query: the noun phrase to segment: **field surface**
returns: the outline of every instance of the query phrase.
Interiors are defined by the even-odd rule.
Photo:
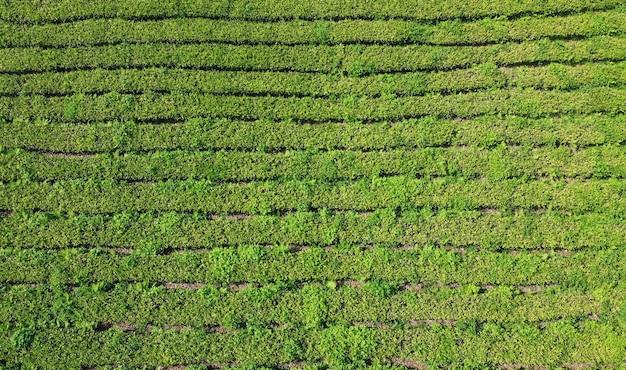
[[[626,0],[211,0],[0,0],[0,369],[478,369],[626,369]]]

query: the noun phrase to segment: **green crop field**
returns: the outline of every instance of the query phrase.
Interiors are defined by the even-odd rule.
[[[0,369],[158,369],[177,370],[240,369],[374,370],[427,369],[626,369],[626,0],[0,0]]]

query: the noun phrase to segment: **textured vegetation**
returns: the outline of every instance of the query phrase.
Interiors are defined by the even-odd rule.
[[[626,367],[626,8],[624,0],[394,0],[384,1],[112,0],[0,1],[0,369],[418,369],[617,369]]]

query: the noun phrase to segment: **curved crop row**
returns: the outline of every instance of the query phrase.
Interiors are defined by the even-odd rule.
[[[564,289],[591,290],[611,285],[626,278],[626,251],[622,248],[585,250],[562,253],[545,250],[540,253],[522,250],[511,253],[494,252],[469,248],[457,251],[426,245],[417,245],[410,249],[392,249],[381,247],[362,248],[357,246],[337,245],[331,248],[303,247],[296,250],[278,246],[270,247],[244,245],[237,247],[217,248],[210,250],[188,250],[167,254],[152,254],[137,246],[128,256],[114,250],[92,249],[45,250],[39,249],[0,249],[0,281],[7,284],[20,283],[32,284],[52,282],[59,284],[107,285],[127,281],[180,282],[221,285],[245,282],[262,284],[288,282],[313,282],[333,284],[347,280],[367,280],[397,286],[404,284],[432,286],[449,284],[472,285],[547,286],[556,285]],[[458,233],[462,235],[468,222],[458,221]],[[575,238],[570,238],[569,247],[576,247]],[[532,222],[539,224],[548,218],[544,217]],[[588,217],[586,221],[598,225],[592,217]],[[551,227],[565,223],[550,222]],[[480,230],[484,222],[476,221]],[[527,247],[521,240],[518,246]],[[537,230],[537,234],[543,233],[547,230]]]
[[[264,119],[291,119],[316,122],[333,121],[378,121],[422,117],[449,118],[453,117],[470,118],[486,114],[509,115],[537,118],[561,114],[590,114],[597,113],[620,114],[626,113],[626,90],[613,88],[591,88],[566,92],[558,91],[541,91],[529,89],[514,89],[458,94],[446,96],[434,95],[411,97],[397,97],[392,94],[386,94],[378,98],[350,95],[328,99],[321,98],[233,96],[176,93],[168,94],[147,93],[139,95],[112,93],[101,95],[86,95],[82,94],[64,97],[45,97],[41,95],[11,98],[0,98],[0,117],[11,121],[19,118],[74,122],[92,122],[114,119],[150,122],[158,121],[185,120],[204,117],[251,120]]]
[[[178,43],[203,42],[222,42],[239,44],[258,43],[291,45],[304,44],[382,43],[389,44],[418,43],[441,45],[466,45],[512,41],[529,41],[547,37],[562,38],[588,37],[624,33],[626,28],[622,21],[626,14],[623,9],[568,15],[562,17],[526,18],[507,20],[496,18],[464,23],[457,20],[447,21],[429,25],[399,19],[383,20],[300,21],[265,23],[218,19],[196,18],[172,18],[154,21],[137,22],[117,18],[84,20],[73,23],[35,25],[30,27],[9,23],[0,23],[0,47],[26,47],[30,46],[51,47],[83,46],[108,44],[165,42]]]
[[[81,178],[150,181],[197,179],[234,182],[268,180],[284,180],[317,179],[321,181],[352,180],[364,177],[379,176],[405,175],[410,177],[457,176],[465,178],[486,178],[495,181],[508,178],[523,177],[592,178],[626,178],[626,152],[623,148],[615,146],[592,147],[576,151],[566,147],[550,148],[507,147],[502,145],[492,150],[469,147],[431,148],[412,150],[394,150],[382,152],[342,151],[334,150],[322,152],[312,150],[276,153],[221,151],[216,153],[210,152],[169,151],[138,154],[128,153],[123,155],[107,154],[86,155],[44,154],[14,150],[0,153],[0,181],[15,181],[25,178],[37,181],[77,179]]]
[[[625,341],[620,325],[585,320],[575,323],[567,319],[547,323],[542,329],[536,324],[513,323],[506,325],[491,323],[478,324],[471,321],[462,326],[450,327],[443,326],[406,328],[373,328],[341,325],[320,329],[262,329],[254,326],[230,333],[208,333],[204,330],[153,330],[149,332],[123,332],[116,328],[96,333],[90,328],[58,328],[39,330],[17,327],[1,332],[0,352],[8,363],[39,364],[44,363],[52,367],[87,366],[100,364],[149,365],[157,366],[193,363],[242,363],[254,366],[274,366],[294,360],[321,361],[334,367],[365,366],[365,360],[387,363],[396,358],[417,361],[435,366],[452,363],[488,367],[494,364],[559,365],[572,362],[583,363],[591,362],[603,366],[622,364]],[[10,338],[28,338],[17,346]]]
[[[554,212],[538,215],[525,213],[514,215],[451,211],[432,216],[412,211],[404,212],[397,216],[394,210],[381,210],[368,215],[360,215],[350,212],[344,214],[299,212],[291,213],[284,216],[261,216],[238,219],[225,218],[207,219],[200,215],[185,215],[166,213],[161,215],[124,213],[111,216],[101,215],[60,217],[54,214],[37,213],[23,217],[17,214],[3,218],[0,222],[0,246],[4,248],[66,248],[87,246],[128,248],[150,254],[160,253],[170,248],[182,249],[209,248],[224,246],[256,244],[271,245],[306,245],[317,246],[377,244],[388,247],[409,245],[419,249],[434,244],[456,247],[477,247],[490,250],[545,249],[566,249],[570,250],[618,248],[626,243],[626,227],[621,222],[620,215],[596,214],[569,216]]]
[[[617,214],[626,210],[626,183],[617,179],[566,182],[562,181],[512,179],[496,182],[476,180],[467,181],[459,178],[415,179],[402,176],[381,178],[365,178],[357,181],[328,183],[313,180],[282,182],[254,182],[242,185],[234,183],[216,185],[209,181],[192,180],[149,183],[121,183],[111,180],[77,180],[59,181],[54,184],[25,182],[0,184],[0,209],[11,210],[43,210],[85,213],[112,213],[126,211],[154,211],[199,212],[211,214],[268,214],[274,212],[315,209],[370,211],[383,208],[401,208],[408,209],[419,207],[468,210],[490,208],[506,210],[548,208],[567,211],[577,214],[588,212],[608,212]]]
[[[357,122],[344,124],[328,123],[302,124],[288,120],[235,121],[224,119],[198,119],[172,124],[139,124],[132,122],[114,122],[79,125],[38,120],[31,121],[15,120],[9,123],[0,121],[0,144],[4,147],[68,153],[103,152],[115,151],[126,152],[139,152],[163,150],[242,150],[246,151],[323,150],[343,149],[368,151],[401,148],[418,148],[456,146],[494,147],[501,143],[528,146],[554,146],[561,145],[579,147],[609,144],[616,145],[626,142],[626,115],[609,116],[596,114],[565,116],[537,119],[508,116],[500,117],[490,115],[477,117],[469,120],[448,120],[428,118],[366,124]]]
[[[232,18],[239,19],[260,20],[347,18],[405,18],[424,21],[431,21],[458,18],[474,18],[494,16],[517,16],[532,13],[547,15],[568,12],[579,12],[591,10],[609,9],[623,4],[621,0],[549,0],[538,3],[532,0],[503,0],[495,3],[484,0],[455,0],[442,3],[436,0],[394,0],[385,2],[352,0],[339,3],[328,0],[317,1],[312,3],[295,0],[276,0],[254,3],[243,0],[221,0],[208,2],[200,0],[177,1],[173,0],[160,1],[148,0],[133,1],[115,0],[97,4],[84,0],[65,0],[52,3],[39,4],[24,0],[14,0],[0,6],[0,19],[22,23],[45,22],[63,22],[88,18],[114,18],[143,19],[189,17]]]
[[[550,89],[572,89],[584,87],[613,87],[626,85],[626,62],[613,63],[595,63],[572,66],[557,64],[533,67],[518,67],[502,70],[491,63],[465,69],[440,72],[411,72],[403,74],[380,74],[358,77],[292,72],[239,72],[149,68],[140,70],[134,69],[105,70],[101,69],[60,73],[48,72],[25,75],[0,74],[0,94],[14,95],[19,94],[39,94],[66,95],[80,93],[86,94],[115,92],[122,93],[139,93],[149,91],[189,92],[221,94],[266,94],[322,97],[336,95],[355,94],[377,96],[384,94],[409,95],[421,95],[431,92],[445,93],[498,88],[509,86]]]
[[[453,321],[476,320],[483,322],[537,322],[591,315],[603,315],[619,308],[626,295],[617,286],[614,293],[594,294],[572,290],[560,291],[552,289],[526,295],[509,286],[498,286],[485,292],[478,292],[477,286],[464,286],[460,288],[428,288],[421,291],[396,291],[387,283],[367,282],[360,288],[344,286],[334,288],[318,284],[306,284],[299,288],[291,289],[277,285],[249,287],[233,292],[207,285],[198,290],[178,289],[166,289],[162,287],[144,287],[144,283],[130,285],[120,284],[109,286],[81,286],[63,298],[73,303],[65,310],[64,324],[73,326],[78,319],[90,322],[128,322],[138,325],[209,327],[218,326],[236,328],[252,324],[266,327],[276,323],[287,323],[296,327],[313,327],[352,322],[403,323],[426,321]],[[34,321],[43,316],[54,316],[59,304],[58,299],[59,292],[47,287],[31,287],[13,286],[0,294],[0,321],[13,323]]]
[[[399,46],[379,45],[298,45],[294,46],[274,45],[232,45],[203,43],[188,45],[180,45],[163,43],[147,44],[124,44],[108,46],[78,47],[61,49],[21,48],[0,48],[0,60],[4,61],[0,68],[0,72],[27,73],[58,70],[166,67],[233,70],[321,72],[335,72],[358,76],[384,72],[402,72],[424,70],[443,70],[483,63],[494,63],[500,65],[512,65],[555,62],[576,63],[599,61],[617,61],[626,59],[626,37],[599,36],[581,40],[559,41],[543,40],[480,46],[442,46],[420,45]]]
[[[359,77],[293,72],[240,72],[150,68],[146,69],[124,69],[110,70],[102,69],[65,72],[48,72],[24,75],[0,74],[0,94],[38,94],[105,93],[115,91],[119,93],[139,93],[147,91],[160,91],[193,92],[223,94],[259,94],[321,96],[348,94],[377,95],[384,93],[393,93],[403,95],[419,95],[430,92],[466,91],[490,87],[503,87],[507,81],[505,74],[494,65],[483,65],[467,69],[434,73],[420,72],[413,72],[405,74],[383,74]],[[584,76],[574,70],[568,80],[574,84],[582,79],[588,79],[594,77],[608,79],[619,74],[622,63],[613,66],[608,64],[606,68],[599,67],[586,72]],[[556,76],[546,72],[546,78],[559,79],[565,84],[567,76]],[[618,78],[612,78],[615,85],[621,83]],[[525,80],[523,76],[517,76],[519,81]]]

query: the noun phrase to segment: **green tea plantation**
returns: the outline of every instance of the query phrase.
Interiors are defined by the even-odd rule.
[[[626,369],[626,0],[0,0],[0,369],[146,370],[273,369],[313,370],[490,369]]]

